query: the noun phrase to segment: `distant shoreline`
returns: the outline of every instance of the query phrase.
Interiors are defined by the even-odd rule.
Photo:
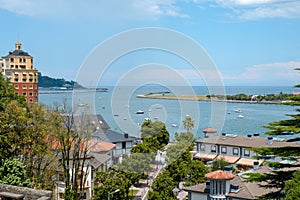
[[[178,96],[172,95],[167,95],[159,93],[154,93],[150,94],[140,94],[135,97],[140,98],[159,99],[174,100],[178,100],[197,101],[206,101],[219,102],[238,103],[258,104],[280,104],[285,105],[283,104],[284,102],[282,101],[257,101],[239,100],[234,100],[220,99],[216,97],[209,98],[205,95],[195,95],[197,96],[189,95],[176,95]]]

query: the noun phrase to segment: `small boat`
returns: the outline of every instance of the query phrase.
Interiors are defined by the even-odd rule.
[[[234,112],[239,113],[243,112],[240,110],[242,109],[235,109]]]
[[[82,103],[81,103],[77,105],[79,106],[77,107],[84,107],[86,105]]]
[[[240,114],[241,115],[236,116],[239,118],[244,118],[244,116]]]
[[[138,114],[144,114],[144,111],[140,110],[139,110],[135,113]]]
[[[143,120],[147,121],[152,120],[150,118],[146,118]]]
[[[175,124],[171,124],[172,127],[177,127],[177,125]]]

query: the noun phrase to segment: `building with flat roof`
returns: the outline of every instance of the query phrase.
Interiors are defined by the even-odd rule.
[[[10,51],[8,55],[2,57],[0,64],[0,70],[4,77],[5,78],[9,78],[12,84],[15,88],[15,94],[25,97],[25,100],[29,103],[38,103],[38,71],[33,65],[33,57],[26,52],[22,50],[22,44],[18,41],[15,45],[15,50]]]
[[[251,148],[255,148],[270,147],[274,148],[287,147],[291,147],[300,148],[300,143],[295,141],[293,142],[289,142],[285,140],[280,139],[276,139],[272,137],[264,138],[266,137],[261,137],[257,134],[250,135],[244,136],[228,134],[223,133],[222,135],[214,136],[197,140],[196,141],[197,152],[194,157],[199,159],[203,161],[209,161],[223,158],[223,159],[229,163],[238,165],[252,167],[254,162],[258,162],[260,166],[265,159],[276,161],[282,161],[274,156],[270,155],[264,158],[263,157],[259,160],[253,158],[254,156],[261,157],[257,153],[251,150]]]

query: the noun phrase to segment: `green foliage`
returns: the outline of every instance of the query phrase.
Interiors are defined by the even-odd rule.
[[[194,143],[195,139],[194,134],[190,132],[177,133],[176,131],[175,136],[176,141],[180,142],[179,143],[184,141],[185,142],[190,143]]]
[[[300,196],[300,172],[298,169],[293,175],[293,179],[290,180],[286,182],[284,189],[285,193],[285,200],[294,200],[299,198]]]
[[[166,171],[157,176],[152,185],[152,191],[149,192],[149,196],[148,199],[151,200],[175,200],[176,198],[173,194],[172,190],[177,186],[174,182],[172,178],[171,179],[171,174],[167,171]]]
[[[137,173],[137,174],[141,179],[141,175],[145,172],[148,172],[150,169],[150,163],[153,161],[155,154],[151,153],[133,153],[129,155],[124,155],[123,160],[122,158],[122,163],[118,164],[117,167],[118,170],[121,171],[133,173]]]
[[[26,168],[23,164],[22,162],[21,162],[16,159],[5,159],[7,160],[2,160],[0,164],[0,183],[24,187],[28,187],[31,185],[30,180],[26,178]]]
[[[15,100],[19,102],[23,107],[26,106],[25,98],[14,93],[14,88],[11,83],[9,79],[4,79],[3,75],[4,74],[0,73],[0,111],[3,111],[6,105],[13,100]]]
[[[47,88],[52,87],[66,87],[70,89],[77,87],[82,87],[77,82],[71,81],[66,81],[65,79],[61,78],[52,78],[48,76],[43,76],[39,71],[38,76],[38,81],[39,79],[38,85],[39,87],[43,87]]]
[[[135,173],[128,172],[122,171],[111,170],[107,172],[97,172],[96,178],[99,182],[100,184],[99,185],[95,187],[95,193],[94,198],[100,200],[104,199],[108,199],[108,196],[110,192],[110,197],[110,198],[116,200],[121,200],[128,199],[129,195],[129,190],[131,186],[137,182],[138,178]],[[113,194],[112,194],[115,190],[119,190],[120,191]]]
[[[194,128],[194,121],[191,117],[187,115],[183,121],[183,125],[184,127],[187,131],[188,132],[192,129]]]
[[[283,193],[279,193],[284,189],[292,191],[290,193],[286,190],[286,199],[299,198],[299,194],[292,190],[289,184],[294,185],[292,184],[298,183],[298,178],[297,178],[299,174],[295,174],[294,179],[292,175],[294,171],[291,169],[287,169],[290,167],[295,167],[292,165],[285,165],[278,163],[269,163],[271,166],[276,168],[277,170],[259,177],[250,176],[250,180],[253,181],[261,182],[263,181],[269,183],[263,186],[265,187],[278,189],[278,192],[269,194],[263,197],[265,199],[274,197],[278,198]],[[290,119],[273,122],[269,123],[268,125],[263,127],[271,130],[265,133],[271,135],[289,135],[298,134],[300,131],[300,109],[297,107],[296,112],[297,110],[298,114],[286,115],[291,117]],[[274,155],[280,157],[286,158],[290,158],[291,156],[296,157],[300,156],[300,147],[289,147],[287,146],[282,148],[271,148],[273,147],[265,148],[257,148],[251,149],[254,151],[263,156],[268,155]],[[300,96],[293,96],[289,98],[294,101],[285,104],[296,106],[300,105]],[[284,166],[285,170],[281,170]]]
[[[153,147],[153,148],[157,150],[162,148],[169,143],[169,134],[164,123],[160,121],[158,121],[152,122],[151,120],[147,120],[142,124],[141,131],[141,135],[143,139],[143,142],[148,143],[148,145]]]
[[[212,171],[220,170],[224,170],[224,167],[229,165],[229,163],[227,162],[222,158],[214,161],[213,162],[212,167]]]

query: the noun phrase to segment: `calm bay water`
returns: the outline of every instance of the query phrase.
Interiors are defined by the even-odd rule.
[[[199,139],[203,136],[202,130],[208,127],[218,128],[218,133],[224,132],[232,134],[243,135],[259,133],[263,136],[267,130],[261,127],[271,122],[290,118],[285,115],[295,113],[295,107],[283,105],[269,104],[219,103],[214,103],[202,101],[188,101],[176,100],[154,99],[137,98],[136,95],[154,92],[171,92],[177,95],[190,94],[190,91],[185,87],[167,88],[160,86],[152,85],[137,88],[131,87],[107,87],[109,92],[98,92],[92,93],[92,98],[95,100],[95,110],[97,114],[101,114],[108,123],[112,129],[124,133],[126,132],[135,136],[139,136],[139,132],[140,126],[146,118],[163,121],[166,125],[168,131],[173,139],[175,132],[183,132],[182,121],[186,115],[190,115],[195,121],[195,128],[191,130]],[[77,93],[75,99],[72,92],[59,92],[55,93],[41,93],[39,96],[39,103],[51,106],[55,103],[62,104],[65,98],[70,105],[76,100],[76,105],[88,103],[87,99],[90,98],[91,94],[87,92]],[[234,94],[243,93],[251,95],[276,94],[281,92],[291,94],[295,89],[291,87],[232,87],[226,87],[226,94]],[[194,93],[202,95],[210,94],[207,88],[199,86],[200,87],[193,87]],[[139,110],[144,111],[144,114],[135,114]],[[241,113],[236,113],[237,108],[241,110]],[[243,118],[239,118],[238,115],[243,115]]]

